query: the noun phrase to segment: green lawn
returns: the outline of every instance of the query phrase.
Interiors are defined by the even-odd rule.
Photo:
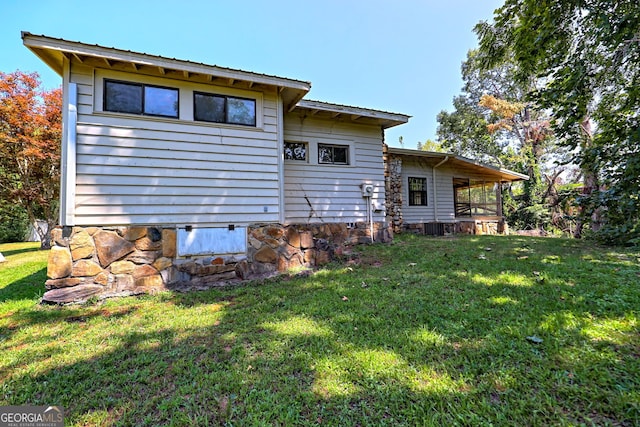
[[[280,279],[268,283],[184,294],[173,293],[117,299],[80,306],[43,306],[36,304],[44,289],[46,252],[32,251],[33,245],[0,245],[9,262],[0,265],[0,405],[63,405],[69,425],[324,425],[336,426],[495,425],[589,425],[640,426],[640,253],[636,250],[594,247],[591,242],[511,236],[440,238],[402,236],[394,244],[357,247],[358,262],[332,265],[306,278]]]

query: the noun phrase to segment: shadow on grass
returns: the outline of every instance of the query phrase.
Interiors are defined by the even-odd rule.
[[[31,252],[37,252],[42,250],[38,247],[27,247],[25,248],[18,249],[6,250],[2,251],[2,254],[6,257],[19,254]]]
[[[163,296],[155,299],[163,314],[154,316],[143,307],[121,308],[123,325],[115,329],[109,316],[101,321],[98,309],[86,316],[81,307],[56,319],[67,309],[45,311],[51,315],[19,313],[18,327],[46,320],[71,335],[42,349],[34,349],[11,365],[46,363],[52,356],[62,361],[55,365],[11,377],[4,388],[3,404],[60,404],[75,424],[200,425],[246,424],[287,425],[514,425],[590,424],[633,425],[640,422],[640,411],[634,399],[639,389],[637,323],[628,341],[585,336],[584,329],[633,313],[622,283],[593,284],[588,277],[576,279],[568,266],[554,265],[541,284],[531,277],[549,256],[561,256],[566,247],[531,253],[525,261],[515,258],[523,244],[533,245],[528,239],[485,252],[488,240],[480,239],[476,248],[463,252],[445,241],[436,241],[416,255],[402,250],[421,241],[370,249],[369,256],[382,266],[333,267],[306,279],[276,280],[261,287],[251,286]],[[114,328],[84,356],[62,358],[74,341],[100,328]],[[511,257],[512,279],[476,257],[477,251]],[[595,292],[622,302],[598,307],[590,296]],[[596,264],[597,273],[604,275],[614,266]],[[216,314],[204,325],[196,323],[210,312]],[[532,334],[544,339],[538,345],[526,339]],[[61,322],[82,328],[69,331]]]
[[[44,284],[46,280],[46,268],[42,268],[36,272],[15,281],[0,289],[0,304],[9,301],[32,300],[41,296],[45,292]]]

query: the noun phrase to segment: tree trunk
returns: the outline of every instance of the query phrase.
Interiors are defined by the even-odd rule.
[[[591,160],[585,159],[584,154],[580,166],[583,177],[583,183],[582,196],[585,198],[590,198],[594,192],[599,190],[599,181],[596,166]],[[590,220],[586,220],[589,213],[585,207],[581,205],[576,224],[576,229],[574,233],[574,238],[581,238],[585,221],[589,222],[592,230],[596,232],[600,230],[601,226],[601,213],[599,207],[594,207],[590,213]],[[593,136],[591,119],[589,115],[585,116],[580,125],[583,137],[581,148],[583,154],[592,146]]]
[[[51,248],[51,232],[55,225],[55,221],[50,218],[46,218],[46,229],[40,225],[40,223],[35,216],[34,211],[29,205],[26,209],[29,220],[37,233],[41,243],[40,250],[47,250]]]

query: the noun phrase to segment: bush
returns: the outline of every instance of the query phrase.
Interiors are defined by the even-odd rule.
[[[0,243],[19,242],[24,241],[29,229],[29,220],[26,212],[22,207],[2,201],[0,205]]]

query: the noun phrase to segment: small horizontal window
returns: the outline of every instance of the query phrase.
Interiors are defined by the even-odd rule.
[[[104,80],[104,111],[114,112],[178,118],[179,114],[179,89],[147,85],[140,83]]]
[[[427,206],[427,197],[426,182],[426,178],[408,177],[409,195],[409,206]]]
[[[194,92],[194,120],[201,121],[219,123],[236,124],[250,126],[256,126],[256,101],[253,99],[249,99],[220,95]]]
[[[349,146],[344,145],[340,145],[318,144],[318,163],[325,164],[332,164],[349,165]]]
[[[285,160],[307,161],[307,144],[298,142],[284,142],[284,156]]]

